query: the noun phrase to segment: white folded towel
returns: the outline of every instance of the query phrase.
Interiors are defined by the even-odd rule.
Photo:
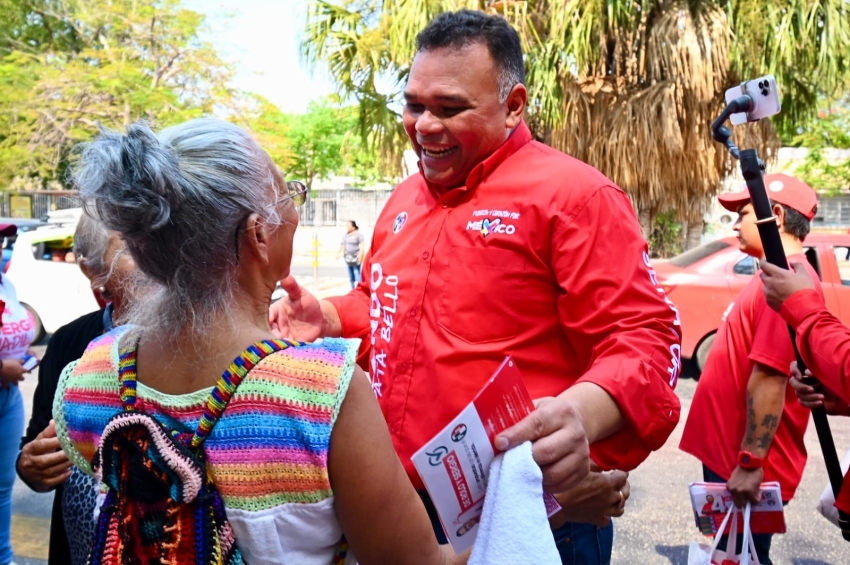
[[[469,565],[561,565],[561,560],[549,525],[542,489],[542,472],[533,459],[531,443],[526,442],[498,456],[491,464],[483,511]]]

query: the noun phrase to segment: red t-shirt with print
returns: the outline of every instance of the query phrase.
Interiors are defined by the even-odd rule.
[[[719,329],[696,390],[680,444],[681,449],[695,456],[712,471],[728,480],[736,466],[747,421],[747,387],[755,362],[789,375],[794,353],[787,325],[780,315],[769,307],[764,298],[762,280],[756,275],[739,295]],[[785,407],[764,467],[764,480],[780,482],[783,500],[791,500],[800,482],[807,457],[804,438],[809,419],[809,410],[801,406],[789,383],[786,392]],[[795,261],[804,264],[815,282],[820,279],[803,255],[788,257],[789,262]],[[816,282],[818,292],[822,294],[820,283]]]

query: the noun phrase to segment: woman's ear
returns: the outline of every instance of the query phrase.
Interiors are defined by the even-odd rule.
[[[245,247],[247,252],[253,255],[262,262],[267,264],[270,260],[269,255],[269,239],[270,235],[269,225],[264,218],[255,212],[249,216],[246,221],[246,228],[243,236],[240,240],[240,246],[244,241]]]

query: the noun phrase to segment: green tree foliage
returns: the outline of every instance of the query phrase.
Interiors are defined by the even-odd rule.
[[[253,104],[247,112],[251,117],[244,123],[253,132],[288,178],[302,180],[311,190],[316,179],[326,179],[333,175],[355,177],[357,185],[386,180],[376,163],[375,155],[364,144],[358,132],[360,118],[358,107],[341,105],[336,97],[321,98],[310,102],[306,112],[298,114],[286,114],[260,97],[254,97]]]
[[[341,172],[343,168],[343,158],[342,151],[348,131],[355,123],[348,112],[331,104],[328,99],[310,102],[306,113],[284,116],[287,127],[286,137],[291,147],[297,148],[287,169],[287,174],[304,181],[310,189],[317,178],[326,178],[332,174]]]
[[[237,112],[237,122],[251,131],[260,144],[268,153],[277,166],[286,172],[295,158],[297,150],[288,138],[289,125],[287,117],[277,106],[261,96],[253,94],[249,94],[241,98],[241,106]]]
[[[800,130],[791,140],[791,145],[808,149],[803,164],[796,168],[794,174],[804,180],[818,191],[833,195],[850,190],[850,159],[835,158],[831,153],[833,149],[850,150],[850,98],[845,98],[818,111],[817,117]]]
[[[233,103],[235,93],[227,86],[232,72],[211,46],[198,37],[204,16],[181,7],[178,0],[0,0],[0,17],[4,23],[0,32],[0,184],[21,177],[39,186],[62,178],[73,147],[96,133],[98,124],[119,128],[143,117],[160,127],[208,113],[225,110]]]
[[[666,258],[674,256],[682,252],[682,225],[676,221],[673,214],[668,212],[658,215],[654,224],[653,229],[648,240],[651,258]]]
[[[721,111],[725,89],[764,74],[775,74],[783,93],[783,112],[773,122],[781,133],[792,132],[814,116],[819,94],[831,95],[847,82],[850,38],[850,5],[844,0],[485,0],[311,0],[302,48],[306,61],[326,66],[341,95],[355,98],[361,105],[361,129],[372,145],[395,166],[408,142],[399,122],[400,94],[413,60],[415,35],[439,12],[468,8],[502,14],[518,29],[525,48],[529,106],[527,119],[538,138],[596,166],[629,192],[641,215],[647,237],[655,215],[669,209],[689,224],[689,240],[699,241],[704,208],[733,164],[710,138],[709,123]],[[736,139],[741,147],[757,147],[764,156],[780,144],[775,129],[765,120],[756,127],[736,128]]]

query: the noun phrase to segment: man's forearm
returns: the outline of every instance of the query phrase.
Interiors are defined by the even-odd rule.
[[[590,444],[603,439],[617,432],[625,426],[625,422],[621,412],[613,398],[602,388],[595,384],[587,382],[579,382],[559,395],[559,399],[567,400],[576,408]]]
[[[787,384],[787,376],[771,368],[757,363],[749,380],[747,392],[747,421],[745,433],[741,446],[741,451],[747,451],[761,457],[765,457],[771,446],[782,416],[785,400]]]

